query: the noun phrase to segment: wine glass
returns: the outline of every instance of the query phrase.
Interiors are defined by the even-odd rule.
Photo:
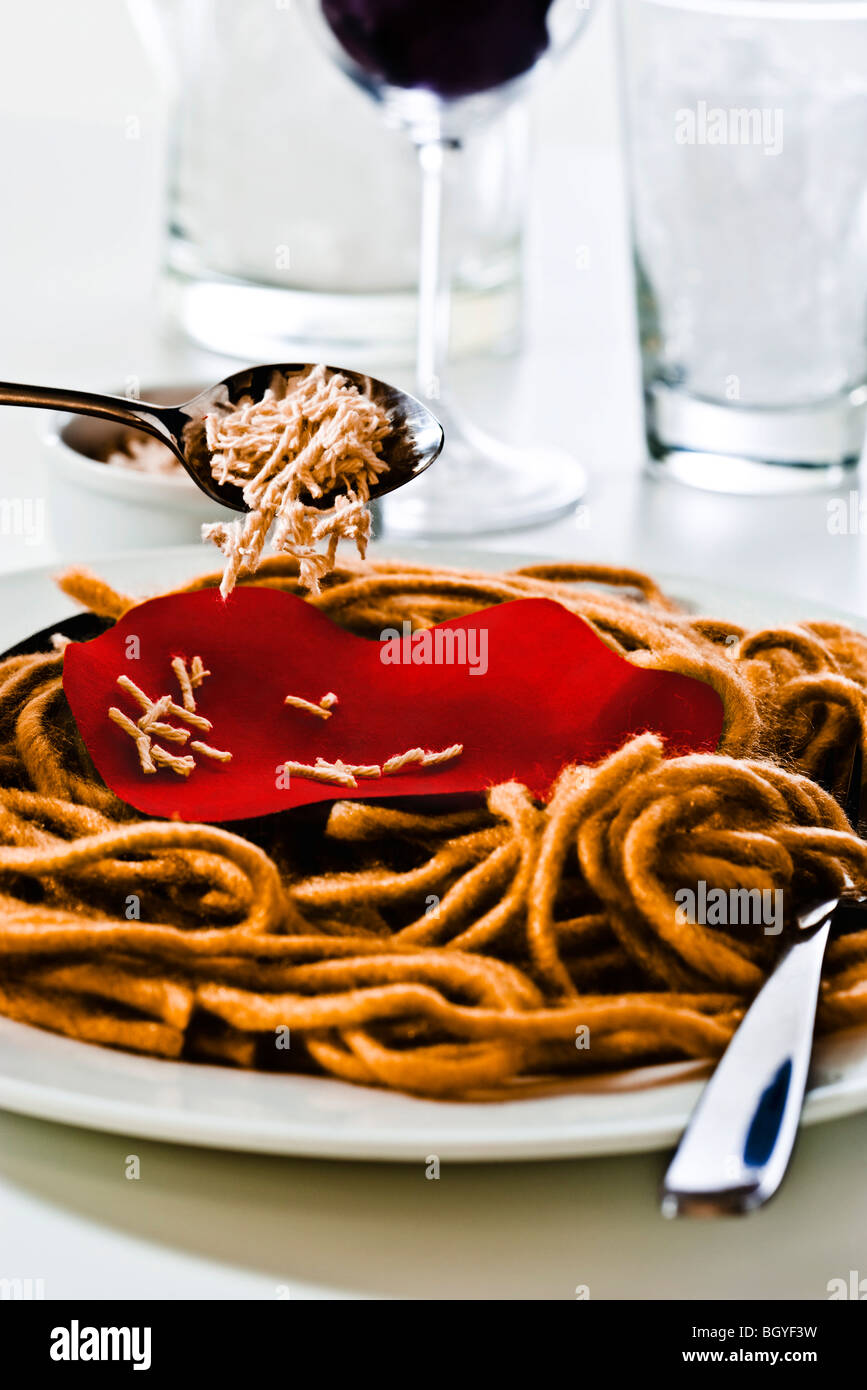
[[[404,130],[417,149],[421,178],[421,213],[418,307],[417,392],[445,427],[444,455],[426,477],[381,504],[387,533],[417,537],[508,530],[548,521],[571,510],[583,494],[586,478],[583,468],[566,452],[542,447],[515,448],[477,429],[450,400],[445,385],[451,276],[444,263],[442,227],[443,196],[448,162],[458,157],[467,134],[478,124],[492,118],[523,93],[531,77],[575,38],[589,17],[591,0],[303,0],[314,30],[340,68],[381,106],[387,122]]]

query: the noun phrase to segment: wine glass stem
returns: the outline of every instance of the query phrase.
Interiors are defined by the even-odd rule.
[[[448,349],[450,302],[450,278],[444,263],[443,244],[443,200],[444,168],[447,151],[454,143],[437,138],[420,141],[417,147],[421,176],[421,214],[419,268],[417,361],[417,384],[420,397],[430,403],[440,399]]]

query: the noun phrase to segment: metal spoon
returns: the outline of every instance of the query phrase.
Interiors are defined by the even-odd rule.
[[[233,374],[180,406],[165,406],[119,396],[0,382],[0,405],[20,405],[100,417],[151,434],[172,450],[196,485],[215,501],[240,513],[248,510],[240,488],[230,483],[218,483],[211,474],[211,453],[205,442],[205,416],[246,396],[259,401],[278,375],[286,379],[311,371],[309,363],[254,366]],[[371,490],[371,498],[383,496],[423,473],[438,456],[443,446],[443,430],[436,418],[420,401],[390,385],[347,369],[326,367],[328,374],[340,373],[388,411],[394,430],[383,442],[382,457],[390,466]],[[328,496],[313,505],[330,505]]]

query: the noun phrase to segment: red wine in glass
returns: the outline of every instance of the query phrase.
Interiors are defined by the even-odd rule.
[[[324,16],[347,55],[375,82],[398,88],[423,88],[446,100],[459,99],[502,86],[527,73],[550,45],[546,20],[553,0],[411,0],[321,0]]]

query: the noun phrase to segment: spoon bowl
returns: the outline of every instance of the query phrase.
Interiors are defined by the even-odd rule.
[[[197,486],[214,501],[241,513],[249,510],[239,486],[216,481],[211,470],[212,454],[206,443],[205,416],[240,401],[244,396],[260,401],[268,388],[283,381],[287,387],[312,369],[313,364],[274,364],[250,367],[232,374],[180,406],[167,406],[124,397],[0,382],[0,404],[29,406],[100,417],[148,433],[170,448]],[[393,429],[383,442],[382,457],[389,467],[371,489],[371,500],[388,494],[423,473],[440,454],[444,439],[442,427],[428,408],[414,397],[386,383],[354,371],[327,366],[328,375],[340,374],[379,404],[387,413]],[[331,505],[333,493],[309,502],[322,508]]]

